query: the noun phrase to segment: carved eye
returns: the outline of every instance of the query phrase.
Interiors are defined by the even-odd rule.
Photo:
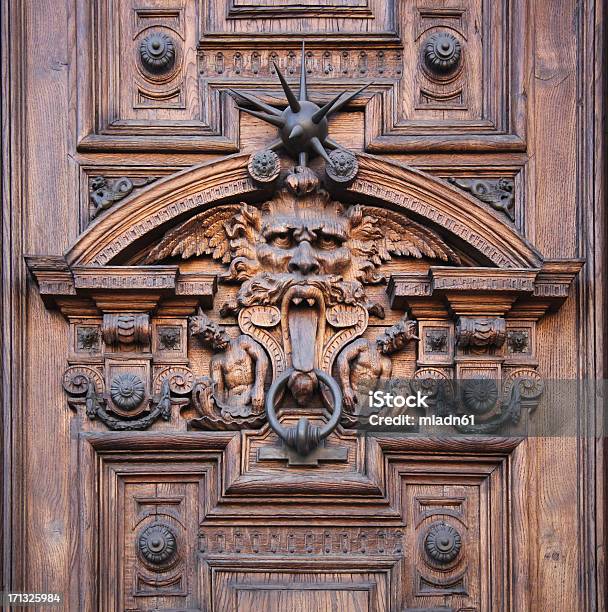
[[[283,232],[279,233],[275,233],[271,238],[270,241],[272,245],[283,249],[287,249],[292,247],[292,238],[290,232]]]
[[[341,245],[340,240],[333,236],[321,235],[317,242],[320,249],[327,250],[331,250],[337,248]]]

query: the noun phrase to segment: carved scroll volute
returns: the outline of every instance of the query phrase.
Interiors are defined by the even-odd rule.
[[[116,351],[130,352],[143,350],[149,347],[151,331],[150,320],[149,315],[137,313],[138,314],[113,313],[104,315],[102,327],[103,340],[107,346]]]

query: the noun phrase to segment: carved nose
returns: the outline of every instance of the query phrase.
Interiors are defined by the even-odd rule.
[[[294,255],[288,265],[288,270],[291,272],[298,272],[304,275],[317,274],[319,271],[319,266],[317,262],[314,258],[310,244],[306,241],[302,241],[299,245]]]

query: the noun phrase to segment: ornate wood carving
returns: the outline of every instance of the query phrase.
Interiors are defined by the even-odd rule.
[[[275,104],[278,91],[273,85],[276,63],[288,77],[299,73],[295,37],[301,37],[301,18],[309,19],[308,47],[304,72],[319,83],[324,103],[330,101],[344,85],[353,86],[371,78],[378,80],[357,105],[365,110],[366,148],[371,151],[435,149],[440,150],[522,150],[525,145],[525,109],[520,97],[524,78],[523,49],[526,27],[523,0],[514,0],[508,5],[468,0],[449,8],[433,1],[422,7],[409,6],[398,12],[396,3],[371,0],[358,6],[326,3],[289,5],[270,2],[264,5],[226,0],[208,5],[199,1],[160,9],[152,1],[136,4],[105,0],[82,21],[81,42],[94,40],[95,59],[84,66],[79,95],[81,111],[80,150],[155,150],[162,149],[238,151],[238,112],[226,92],[238,78],[241,90],[260,95],[266,103]],[[118,33],[110,25],[118,22],[126,24]],[[432,66],[448,67],[443,73]],[[95,97],[88,92],[96,87]]]
[[[261,415],[264,403],[264,387],[269,361],[261,346],[253,339],[243,334],[232,340],[222,328],[212,321],[202,311],[197,315],[190,318],[190,335],[199,338],[213,349],[214,355],[210,364],[210,378],[197,381],[197,396],[202,400],[196,403],[202,414],[196,421],[196,426],[203,428],[207,418],[213,423],[229,416],[231,421],[242,419],[244,423],[251,423],[249,419]]]
[[[433,34],[425,41],[423,55],[426,67],[437,77],[448,75],[454,72],[458,67],[460,63],[462,55],[462,46],[458,39],[452,34],[448,32],[438,32]]]
[[[315,527],[297,527],[286,531],[260,525],[256,527],[202,527],[199,533],[199,549],[202,554],[209,556],[227,554],[265,556],[269,555],[286,554],[311,557],[321,555],[343,556],[358,555],[400,555],[404,552],[403,533],[400,529],[367,527],[361,528],[336,528],[331,526],[324,529]]]
[[[155,75],[166,73],[172,69],[175,64],[176,54],[175,43],[172,37],[161,32],[154,31],[145,36],[141,42],[139,49],[139,56],[145,70]]]
[[[88,300],[90,317],[102,316],[103,351],[82,342],[84,322],[74,320],[76,344],[74,367],[96,370],[99,380],[86,369],[81,386],[68,389],[75,405],[83,405],[91,418],[98,417],[113,429],[148,427],[157,417],[170,418],[172,403],[195,410],[187,419],[191,428],[219,430],[261,427],[265,420],[261,405],[265,394],[273,400],[265,405],[271,428],[280,437],[279,445],[267,442],[257,449],[258,461],[286,460],[292,465],[347,460],[347,448],[322,443],[341,420],[341,393],[350,412],[364,382],[375,388],[390,368],[372,341],[363,337],[371,317],[384,317],[386,308],[366,296],[369,289],[382,281],[395,256],[430,262],[434,259],[450,265],[426,266],[427,272],[392,275],[387,289],[392,308],[409,308],[419,324],[419,336],[414,336],[413,321],[387,327],[378,338],[399,349],[404,341],[420,337],[416,368],[410,372],[421,385],[430,380],[469,379],[466,393],[447,387],[433,396],[435,412],[473,413],[483,417],[475,431],[494,431],[506,423],[516,423],[526,401],[532,411],[543,389],[536,377],[533,344],[535,323],[565,292],[561,288],[571,282],[580,264],[550,262],[542,268],[528,246],[519,250],[535,263],[515,270],[517,244],[509,243],[511,263],[504,268],[461,266],[461,256],[439,233],[411,219],[402,210],[338,202],[336,195],[361,193],[386,194],[377,187],[383,182],[374,161],[361,156],[360,171],[349,187],[328,175],[323,183],[308,161],[308,145],[289,149],[302,165],[278,176],[276,155],[249,159],[249,169],[257,181],[241,193],[256,190],[265,197],[263,203],[224,204],[201,211],[168,231],[154,247],[143,250],[139,266],[100,266],[67,265],[46,259],[29,260],[40,283],[69,318],[74,316],[70,299]],[[219,276],[228,298],[220,310],[228,322],[234,316],[242,335],[228,335],[211,316],[201,312],[191,320],[191,332],[213,346],[216,355],[209,359],[209,370],[192,371],[185,333],[186,319],[199,305],[211,308],[214,285],[209,277],[158,263],[208,257],[225,270]],[[285,427],[276,416],[274,400],[293,409],[317,401],[331,412],[326,428],[302,417]],[[66,257],[72,262],[83,256],[99,263],[99,246],[82,242]],[[305,105],[305,81],[298,101],[286,84],[290,104],[286,116]],[[320,386],[318,377],[333,377],[335,359],[341,354],[336,367],[342,390],[332,390],[332,379]],[[279,115],[257,99],[246,94],[271,118]],[[172,204],[171,215],[183,214],[184,207]],[[146,231],[154,231],[155,222],[146,218]],[[490,399],[484,404],[475,404],[480,393]],[[116,211],[119,226],[128,210]],[[130,229],[129,241],[139,240],[139,233]],[[546,290],[555,277],[560,290]],[[495,236],[506,230],[494,223]],[[288,142],[297,122],[281,142]],[[121,363],[112,359],[115,352],[122,354]],[[192,197],[192,203],[204,204],[204,199]],[[127,246],[119,240],[111,248]],[[155,212],[158,221],[168,217]],[[132,313],[134,302],[141,313]],[[471,244],[482,245],[478,236]]]
[[[416,322],[408,320],[407,315],[402,321],[386,330],[374,340],[360,339],[350,343],[341,353],[337,361],[338,376],[343,390],[345,409],[351,413],[360,412],[365,403],[368,393],[372,393],[379,389],[386,389],[392,375],[392,363],[390,355],[403,349],[408,342],[420,339],[416,334]]]
[[[513,180],[504,178],[493,180],[449,178],[449,181],[464,190],[469,192],[475,197],[484,202],[489,204],[495,209],[505,214],[511,221],[515,221],[514,202],[514,184]]]
[[[506,338],[506,324],[504,319],[500,318],[479,318],[475,319],[467,317],[460,317],[456,324],[456,332],[457,346],[460,348],[468,348],[473,351],[488,349],[494,347],[498,348],[502,347]]]
[[[483,210],[461,192],[412,169],[363,155],[357,155],[359,171],[355,180],[343,194],[350,200],[370,198],[384,202],[389,207],[423,218],[447,235],[460,238],[468,244],[474,259],[484,264],[488,262],[500,268],[538,268],[542,260],[539,253],[512,228],[498,221],[492,213]],[[84,233],[68,253],[67,259],[71,264],[94,265],[107,265],[110,261],[129,260],[127,253],[131,252],[132,245],[181,216],[190,214],[218,200],[250,200],[253,194],[267,193],[252,182],[247,170],[248,153],[198,167],[177,177],[174,182],[153,185],[139,196],[121,205],[119,214],[102,217],[89,232]]]
[[[446,602],[482,609],[484,590],[503,584],[499,569],[481,571],[479,539],[486,536],[496,546],[505,539],[504,508],[484,526],[475,508],[500,508],[499,500],[488,501],[489,480],[505,478],[502,462],[471,462],[466,476],[446,469],[447,461],[390,472],[406,441],[390,442],[356,435],[367,392],[381,388],[391,374],[430,399],[425,416],[475,415],[475,422],[454,422],[451,433],[488,434],[516,427],[536,410],[545,386],[535,360],[537,320],[564,300],[581,262],[547,262],[509,227],[451,187],[398,167],[389,181],[388,166],[338,148],[330,153],[323,176],[305,140],[287,149],[300,165],[288,170],[283,159],[270,150],[214,164],[218,172],[195,168],[196,180],[174,179],[181,190],[178,198],[159,184],[108,211],[64,258],[30,258],[28,262],[49,305],[59,308],[69,321],[72,352],[63,381],[70,405],[85,414],[81,428],[128,431],[193,429],[171,453],[173,461],[185,447],[189,458],[210,429],[222,449],[222,476],[208,483],[222,497],[185,522],[182,500],[197,493],[190,480],[153,485],[125,476],[119,504],[136,508],[116,518],[129,554],[121,579],[135,585],[125,601],[196,605],[191,576],[202,576],[206,596],[220,583],[217,602],[229,591],[253,605],[259,592],[272,601],[275,584],[252,588],[251,569],[268,568],[274,581],[277,557],[289,557],[283,573],[300,602],[313,589],[301,588],[302,572],[312,565],[336,573],[346,559],[368,571],[370,584],[379,584],[376,573],[387,568],[392,581],[407,579],[395,609]],[[306,469],[317,473],[312,489],[298,495],[336,497],[335,482],[341,480],[340,496],[356,495],[365,501],[358,510],[349,509],[356,527],[296,527],[280,519],[269,526],[266,506],[261,516],[246,517],[240,508],[244,504],[255,508],[268,479],[273,479],[279,517],[285,516],[284,496],[307,482]],[[360,601],[342,593],[359,592],[358,575],[345,573],[348,588],[335,588],[347,606]],[[270,118],[280,116],[246,93]],[[373,205],[359,202],[362,196],[373,196]],[[383,595],[375,599],[380,607],[389,605]],[[309,517],[322,518],[312,503]],[[290,94],[290,104],[305,104]],[[201,274],[201,263],[214,274]],[[135,449],[134,437],[123,442]]]
[[[325,147],[338,148],[337,143],[328,138],[328,119],[358,95],[367,85],[346,96],[346,91],[341,92],[326,104],[321,107],[309,100],[307,89],[305,45],[302,43],[300,67],[300,90],[297,99],[275,62],[274,67],[288,101],[288,106],[282,112],[267,104],[255,96],[243,93],[239,94],[256,107],[257,111],[239,107],[242,110],[266,122],[279,128],[280,139],[270,146],[270,150],[283,146],[291,156],[298,161],[300,167],[305,168],[311,155],[320,155],[332,170],[332,179],[344,182],[354,179],[356,172],[356,159],[346,152],[331,159]],[[260,174],[261,154],[256,154],[251,160],[248,168],[255,171],[251,178],[257,179]],[[270,152],[263,152],[264,157],[272,159]],[[267,171],[261,173],[265,179]]]
[[[93,205],[92,217],[96,216],[130,194],[137,187],[142,187],[155,181],[158,177],[145,177],[141,179],[131,179],[127,177],[122,177],[109,181],[106,177],[100,176],[96,176],[90,182],[90,199]]]
[[[395,255],[459,262],[459,257],[437,234],[400,214],[371,207],[352,206],[346,209],[320,188],[319,180],[309,168],[300,165],[295,172],[288,174],[277,196],[258,208],[247,204],[223,206],[197,215],[169,232],[147,256],[145,262],[152,263],[180,255],[182,259],[206,255],[230,265],[221,280],[240,284],[235,301],[223,305],[222,315],[237,315],[242,331],[256,339],[272,355],[275,378],[268,394],[267,413],[274,416],[275,385],[286,384],[297,405],[308,405],[318,388],[318,375],[331,376],[331,366],[339,350],[351,339],[365,330],[368,313],[383,316],[383,310],[367,300],[363,286],[383,281],[383,276],[376,271]],[[224,373],[212,371],[221,361],[211,361],[212,381],[198,383],[195,403],[202,414],[195,422],[197,427],[219,427],[212,400],[218,405],[218,394],[225,390]],[[274,417],[269,421],[288,447],[297,449],[300,456],[310,454],[333,428],[320,429],[303,419],[298,427],[283,430]],[[221,330],[202,314],[193,320],[195,333],[211,339],[222,336]],[[245,384],[249,394],[251,384],[260,391],[263,378],[248,367],[250,375]],[[333,420],[340,421],[338,395],[333,391]],[[396,328],[387,343],[397,342],[401,332]],[[252,413],[232,412],[230,417],[249,417]],[[411,337],[411,324],[403,323],[406,336]],[[270,460],[269,450],[259,455]],[[226,346],[226,338],[219,343],[216,347]],[[220,405],[224,418],[229,411]],[[230,418],[230,427],[234,427],[234,418]]]
[[[103,338],[106,346],[118,351],[140,351],[144,350],[149,346],[151,330],[149,318],[148,314],[105,314],[103,319],[102,330]]]
[[[70,610],[366,610],[479,612],[483,610],[598,609],[603,594],[601,401],[585,391],[570,403],[543,387],[543,377],[601,381],[604,292],[602,148],[604,7],[601,2],[499,0],[111,0],[2,3],[3,214],[3,463],[7,497],[1,512],[5,529],[0,571],[14,590],[52,584]],[[369,274],[390,279],[388,287],[358,279],[366,296],[327,305],[331,281],[311,306],[312,289],[289,288],[277,302],[239,307],[239,289],[265,270],[264,262],[251,279],[215,283],[230,267],[210,253],[143,263],[163,237],[195,217],[223,207],[255,208],[263,225],[283,212],[275,203],[282,188],[297,202],[315,196],[316,176],[344,212],[334,216],[326,205],[303,207],[305,214],[340,224],[357,205],[375,218]],[[422,432],[358,435],[345,413],[326,439],[302,460],[296,439],[305,448],[330,421],[335,403],[323,381],[309,399],[315,369],[338,379],[339,358],[389,332],[407,313],[418,337],[390,356],[396,392],[420,391],[432,399],[419,415],[475,414],[476,425],[469,438],[443,425]],[[216,423],[189,432],[213,388],[202,384],[214,357],[211,348],[189,333],[189,320],[199,309],[231,337],[254,340],[269,360],[263,394],[296,364],[302,369],[288,389],[275,389],[277,430],[261,411],[248,417],[223,416],[211,396]],[[321,109],[343,91],[374,83],[330,118],[328,134],[352,151],[326,149],[331,162],[310,155],[306,177],[281,150],[268,152],[277,131],[235,106],[256,111],[250,95],[281,113],[287,102],[274,64],[294,91],[304,73],[312,102]],[[393,216],[434,232],[460,261],[380,253]],[[23,269],[23,248],[56,255],[27,260],[50,313],[44,312]],[[572,436],[518,439],[512,434],[537,433],[552,421],[572,425]],[[133,343],[108,319],[147,318]],[[66,369],[67,397],[79,413],[64,413],[61,376]],[[222,238],[237,227],[229,217],[213,227]],[[176,175],[143,188],[146,177]],[[384,160],[359,153],[363,149],[384,154]],[[170,419],[154,413],[162,402]],[[302,67],[300,38],[307,40]]]

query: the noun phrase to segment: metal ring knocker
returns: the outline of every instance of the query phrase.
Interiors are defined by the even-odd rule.
[[[342,393],[336,381],[322,370],[314,369],[315,374],[319,380],[328,386],[333,397],[333,409],[331,417],[326,424],[321,427],[311,424],[307,417],[301,417],[295,427],[286,428],[277,420],[274,404],[276,395],[287,383],[294,370],[286,371],[274,381],[267,393],[265,404],[265,409],[270,426],[286,445],[296,450],[298,454],[305,456],[317,447],[322,440],[329,436],[339,422],[342,410]]]

